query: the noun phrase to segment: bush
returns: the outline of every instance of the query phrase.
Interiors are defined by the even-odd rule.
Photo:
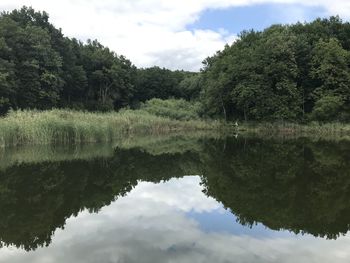
[[[312,113],[312,119],[320,121],[334,121],[339,120],[340,116],[338,116],[338,113],[341,112],[344,105],[344,101],[343,100],[340,96],[331,95],[328,95],[324,96],[315,103],[314,109]]]
[[[166,100],[158,99],[152,99],[140,105],[140,109],[154,115],[162,117],[166,117],[171,119],[180,120],[195,120],[199,119],[199,108],[200,108],[198,103],[189,102],[185,100],[181,99],[170,99]]]

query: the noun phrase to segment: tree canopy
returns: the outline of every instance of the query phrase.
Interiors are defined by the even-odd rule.
[[[350,119],[350,88],[349,77],[350,49],[349,45],[350,29],[350,23],[343,23],[341,19],[335,16],[329,19],[318,19],[310,23],[290,25],[274,25],[261,32],[252,30],[242,32],[238,40],[230,46],[226,46],[223,51],[218,52],[205,60],[205,66],[202,73],[204,81],[202,92],[202,99],[209,115],[223,116],[233,119],[276,121],[285,120],[298,120],[345,121]]]

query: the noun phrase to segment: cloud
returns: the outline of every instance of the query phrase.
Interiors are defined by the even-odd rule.
[[[199,177],[186,177],[181,179],[173,179],[168,182],[157,184],[141,182],[125,197],[120,198],[109,206],[104,208],[97,214],[90,214],[85,211],[67,220],[67,224],[64,230],[57,230],[53,239],[53,243],[47,248],[40,248],[33,252],[27,252],[13,248],[1,248],[0,253],[0,262],[15,263],[23,262],[32,263],[48,263],[65,262],[69,263],[118,262],[143,262],[147,263],[162,262],[216,262],[221,263],[234,261],[239,262],[273,262],[300,263],[317,262],[321,263],[332,262],[336,263],[348,262],[349,255],[350,237],[346,236],[333,241],[307,236],[296,236],[291,234],[284,237],[265,237],[258,238],[247,235],[236,235],[223,232],[203,232],[196,221],[186,215],[188,211],[220,213],[218,209],[221,205],[203,195]]]
[[[62,28],[64,33],[68,36],[85,40],[89,38],[100,40],[104,45],[108,46],[119,54],[123,54],[133,61],[138,67],[146,67],[156,65],[173,69],[199,70],[202,60],[223,48],[224,44],[232,42],[236,37],[221,31],[205,30],[188,30],[187,26],[199,19],[201,14],[205,10],[270,3],[299,4],[305,6],[318,6],[326,9],[328,14],[339,14],[346,18],[350,17],[350,0],[311,0],[307,1],[297,0],[132,0],[62,0],[58,1],[36,0],[0,0],[0,10],[10,10],[21,7],[23,5],[32,6],[36,9],[46,11],[50,14],[52,22],[58,27]]]

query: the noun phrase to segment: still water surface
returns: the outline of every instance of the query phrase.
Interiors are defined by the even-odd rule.
[[[77,263],[84,262],[219,262],[350,262],[350,140],[298,139],[208,137],[198,136],[177,136],[162,138],[135,138],[112,145],[102,145],[34,147],[1,150],[0,158],[0,238],[2,245],[0,249],[0,262],[52,263],[61,262]]]

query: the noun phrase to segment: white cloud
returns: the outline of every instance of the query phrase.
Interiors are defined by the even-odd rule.
[[[311,0],[307,1],[301,0],[103,0],[62,0],[58,1],[36,0],[1,0],[0,9],[7,10],[18,8],[23,5],[32,6],[36,9],[48,11],[52,21],[57,27],[61,27],[66,35],[84,40],[88,38],[96,38],[116,52],[125,55],[137,65],[143,67],[157,65],[177,69],[198,70],[203,59],[221,49],[225,43],[233,41],[234,37],[222,31],[202,30],[187,31],[186,26],[197,20],[205,9],[225,8],[236,6],[252,5],[262,3],[293,3],[310,6],[319,6],[325,8],[329,14],[339,14],[344,17],[350,17],[350,0]]]

